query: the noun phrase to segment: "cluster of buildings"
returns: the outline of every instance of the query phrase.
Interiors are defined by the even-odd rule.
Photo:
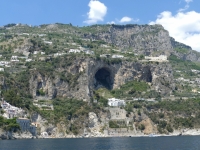
[[[161,55],[157,57],[145,56],[145,60],[151,61],[154,62],[167,62],[168,60],[167,61],[167,56],[165,55]]]
[[[7,68],[12,66],[9,64],[20,62],[19,58],[20,59],[25,59],[26,62],[28,62],[32,61],[32,59],[28,59],[28,57],[23,57],[15,56],[11,56],[11,57],[10,61],[0,61],[0,72],[3,72],[4,71],[4,67],[8,67]]]
[[[52,42],[50,41],[44,41],[45,44],[49,44],[52,45]]]
[[[8,61],[0,61],[0,66],[10,67],[10,64],[9,66],[10,62]]]
[[[18,57],[19,56],[12,56],[10,61],[13,62],[19,62]]]
[[[20,117],[24,116],[24,110],[22,109],[11,105],[4,100],[1,101],[1,105],[2,109],[6,112],[2,115],[6,118],[9,119],[11,119],[15,117]]]
[[[101,55],[100,56],[100,57],[109,58],[124,58],[124,56],[123,55],[119,55],[115,54],[111,56],[111,54],[103,54]]]
[[[111,106],[116,107],[125,106],[126,104],[124,100],[122,100],[114,98],[110,98],[109,100],[108,98],[108,105]]]
[[[1,107],[4,112],[3,117],[5,117],[7,119],[17,118],[17,122],[20,126],[21,131],[24,132],[29,131],[33,136],[37,136],[36,135],[38,124],[34,123],[31,123],[31,120],[23,117],[26,117],[25,112],[23,109],[10,105],[9,103],[4,100],[2,100],[1,103]]]
[[[82,49],[71,49],[70,48],[69,53],[81,53],[82,52],[86,54],[93,55],[95,53],[93,51],[86,49],[80,48]]]
[[[177,81],[190,82],[190,79],[186,79],[182,77],[180,77],[176,79]]]
[[[192,72],[197,74],[200,73],[200,71],[199,70],[191,69]]]
[[[52,56],[56,57],[61,56],[67,54],[65,53],[56,53]]]

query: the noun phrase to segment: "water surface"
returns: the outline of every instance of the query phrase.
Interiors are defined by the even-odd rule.
[[[200,136],[179,136],[175,137],[143,137],[109,138],[93,138],[71,139],[43,139],[23,140],[6,140],[0,141],[0,150],[200,150]]]

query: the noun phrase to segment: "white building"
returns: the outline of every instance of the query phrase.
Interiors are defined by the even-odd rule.
[[[19,56],[12,56],[11,58],[11,62],[19,62],[18,57]]]
[[[111,106],[117,107],[121,106],[125,106],[126,104],[124,100],[122,100],[114,98],[110,98],[109,100],[108,98],[108,105]]]
[[[23,35],[25,35],[29,36],[29,33],[23,33]]]
[[[26,59],[26,62],[31,62],[33,60],[31,59]]]
[[[2,115],[6,118],[9,119],[11,118],[23,116],[24,112],[24,110],[22,110],[22,109],[11,105],[5,101],[2,101],[1,104],[2,109],[6,112]]]
[[[41,37],[46,36],[46,34],[39,34],[37,35]]]
[[[56,53],[55,52],[54,57],[65,55],[67,53]]]
[[[33,54],[36,54],[34,55],[38,54],[38,51],[34,51]]]
[[[145,56],[145,59],[151,61],[159,62],[163,62],[168,61],[167,58],[167,56],[165,55],[161,55],[157,57],[153,57]]]
[[[7,65],[11,63],[7,61],[6,61],[0,61],[0,64],[5,65]]]
[[[81,51],[77,49],[71,49],[70,48],[69,53],[80,53]]]
[[[4,72],[4,68],[0,68],[0,72]]]
[[[52,45],[51,44],[53,43],[49,41],[44,41],[44,43]]]
[[[192,69],[190,70],[194,73],[199,73],[200,71],[198,70]]]
[[[124,56],[122,55],[112,55],[112,58],[124,58]]]
[[[82,51],[86,54],[93,55],[95,53],[93,51],[89,50],[84,50]]]
[[[175,80],[179,81],[190,82],[190,79],[186,79],[182,77],[180,77]]]

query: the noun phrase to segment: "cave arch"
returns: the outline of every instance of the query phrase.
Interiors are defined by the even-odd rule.
[[[103,67],[103,68],[98,69],[95,74],[94,78],[95,80],[95,84],[94,82],[95,89],[97,89],[101,87],[104,87],[108,89],[112,89],[113,87],[113,78],[111,70],[107,68]]]

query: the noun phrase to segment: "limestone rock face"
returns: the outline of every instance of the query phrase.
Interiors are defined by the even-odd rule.
[[[40,92],[42,91],[44,94],[42,98],[51,99],[57,97],[55,96],[62,97],[69,97],[84,100],[86,101],[89,100],[93,93],[93,90],[99,88],[103,86],[107,87],[110,89],[114,89],[118,88],[122,85],[129,81],[134,80],[140,80],[145,81],[152,85],[153,89],[159,92],[163,95],[169,95],[173,89],[174,90],[175,86],[173,78],[173,73],[171,65],[168,63],[159,63],[161,64],[153,63],[136,62],[122,61],[121,63],[113,64],[109,64],[101,60],[89,59],[85,59],[80,63],[75,65],[71,65],[66,71],[66,77],[69,73],[75,76],[78,74],[79,75],[76,80],[72,81],[65,81],[61,79],[58,75],[53,78],[47,75],[44,75],[39,72],[35,71],[32,74],[29,82],[30,88],[30,92],[35,99],[41,97]],[[73,87],[69,84],[73,83]]]
[[[155,52],[159,51],[161,53],[166,54],[172,51],[173,51],[173,49],[168,31],[167,31],[160,25],[127,25],[123,26],[119,25],[111,25],[107,31],[100,31],[95,34],[89,35],[91,34],[84,34],[85,39],[86,38],[91,38],[97,40],[103,40],[108,43],[115,45],[119,47],[123,50],[124,49],[130,48],[132,49],[134,53],[141,54],[149,55],[154,53]],[[98,27],[96,27],[96,30],[98,30]]]
[[[103,62],[99,61],[97,62],[93,60],[94,61],[90,61],[90,65],[89,67],[88,74],[90,77],[89,83],[90,91],[91,91],[96,88],[96,84],[95,73],[96,73],[98,69],[105,68],[110,72],[110,76],[111,80],[112,88],[118,88],[122,85],[129,81],[134,80],[142,80],[151,83],[152,87],[157,91],[164,95],[169,94],[175,87],[174,81],[173,78],[173,73],[171,65],[167,63],[162,63],[158,65],[156,64],[148,64],[136,62],[129,62],[125,61],[120,64],[114,64],[108,65]]]
[[[85,129],[84,132],[84,136],[89,137],[99,137],[106,136],[103,132],[103,130],[102,129],[105,124],[104,125],[105,121],[104,123],[103,119],[105,116],[103,118],[103,115],[98,117],[97,116],[94,112],[89,112],[88,125],[88,129]],[[102,119],[101,124],[99,120],[99,119]]]
[[[98,125],[98,120],[97,116],[94,112],[90,112],[89,115],[89,127],[92,128]]]

